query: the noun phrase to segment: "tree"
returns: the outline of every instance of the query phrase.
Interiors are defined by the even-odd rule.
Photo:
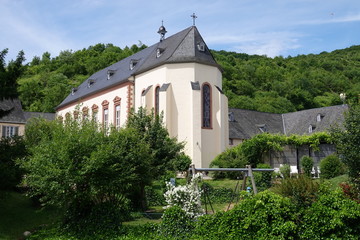
[[[348,168],[349,178],[360,188],[360,127],[360,105],[354,105],[349,108],[349,111],[345,114],[344,129],[337,128],[332,130],[333,139],[336,141],[336,146],[342,160]]]
[[[5,49],[0,52],[0,97],[5,98],[15,98],[18,96],[17,89],[17,80],[21,75],[24,69],[24,66],[22,65],[25,60],[25,55],[23,51],[20,51],[17,56],[16,60],[11,60],[6,66],[5,59],[7,52],[8,54],[8,49]]]
[[[25,182],[30,188],[32,196],[40,196],[40,200],[45,204],[53,204],[61,207],[66,210],[66,221],[71,225],[77,226],[81,229],[92,223],[91,228],[103,222],[118,224],[124,214],[132,192],[144,185],[150,184],[150,164],[152,157],[149,147],[135,129],[130,128],[111,131],[109,135],[105,134],[98,128],[97,124],[91,121],[82,121],[68,120],[64,123],[57,121],[47,121],[40,119],[35,119],[29,123],[26,132],[26,138],[30,156],[20,162],[21,166],[26,172]],[[103,208],[107,209],[104,213]]]
[[[179,143],[176,138],[171,138],[167,130],[164,126],[162,120],[162,115],[156,115],[153,111],[148,114],[145,108],[140,107],[137,112],[131,112],[127,122],[127,127],[133,128],[139,131],[139,132],[146,143],[149,144],[153,157],[151,164],[151,172],[154,179],[158,179],[168,170],[175,171],[174,166],[178,165],[176,161],[183,161],[182,151],[184,147],[184,143],[182,142]]]
[[[4,190],[14,189],[20,183],[23,174],[18,165],[16,165],[16,161],[18,158],[22,158],[26,155],[25,142],[23,137],[19,136],[12,137],[6,137],[0,138],[0,173],[1,171],[0,178],[0,189]]]

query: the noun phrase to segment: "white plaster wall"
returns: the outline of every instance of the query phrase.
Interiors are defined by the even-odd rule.
[[[115,125],[115,109],[114,100],[117,96],[121,98],[120,107],[121,105],[120,114],[120,124],[122,127],[126,123],[128,112],[128,107],[127,109],[128,101],[128,85],[132,83],[128,83],[117,87],[115,87],[109,90],[103,91],[94,95],[94,96],[90,98],[86,98],[81,101],[72,104],[68,106],[57,111],[56,115],[65,118],[65,114],[69,112],[71,115],[75,110],[79,110],[79,116],[82,116],[82,110],[85,106],[89,108],[89,117],[91,117],[93,113],[92,111],[92,107],[95,103],[98,107],[98,113],[97,117],[99,122],[102,123],[103,119],[102,115],[103,113],[103,109],[102,102],[106,99],[109,103],[109,125]]]
[[[222,78],[221,73],[217,67],[194,63],[177,63],[164,65],[135,76],[132,96],[134,97],[132,108],[133,106],[136,111],[140,106],[146,107],[149,111],[154,107],[155,99],[155,90],[157,86],[161,87],[165,83],[171,83],[166,91],[160,93],[160,99],[159,110],[164,112],[164,122],[168,130],[171,137],[177,137],[178,141],[182,141],[186,142],[185,149],[185,153],[191,157],[196,167],[208,167],[211,161],[228,146],[228,139],[227,98],[217,90],[215,86],[222,87]],[[87,105],[90,111],[93,104],[98,105],[99,109],[98,119],[102,123],[102,107],[101,103],[106,99],[109,103],[109,117],[110,123],[114,123],[114,104],[113,99],[118,95],[121,99],[121,122],[122,126],[126,122],[127,114],[127,101],[128,87],[125,85],[114,89],[97,94],[93,97],[58,111],[57,115],[65,117],[66,112],[73,112],[78,104],[81,104],[80,110]],[[211,84],[212,98],[212,129],[202,129],[201,122],[202,113],[201,100],[201,90],[192,90],[191,82],[199,81],[200,87],[205,83]],[[142,96],[142,92],[150,86],[152,86],[146,94],[146,96]]]
[[[222,78],[221,73],[217,67],[194,63],[179,63],[177,64],[167,64],[154,69],[135,77],[135,110],[140,106],[145,106],[149,110],[154,107],[155,90],[156,86],[161,86],[165,83],[171,83],[166,92],[160,92],[160,111],[164,111],[164,122],[168,130],[171,137],[177,137],[179,141],[186,141],[185,151],[192,159],[196,167],[208,167],[211,161],[228,146],[228,137],[227,98],[217,90],[215,86],[222,87]],[[192,90],[190,82],[196,82],[198,81],[201,87],[203,83],[210,83],[212,92],[212,129],[202,129],[201,122],[201,90]],[[151,89],[147,93],[145,97],[141,97],[141,92],[152,85]]]

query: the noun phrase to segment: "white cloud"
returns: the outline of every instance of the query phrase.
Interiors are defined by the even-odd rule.
[[[355,22],[360,21],[360,13],[351,15],[337,17],[335,13],[329,13],[329,17],[326,19],[318,19],[303,21],[301,21],[297,24],[312,25],[329,24],[336,23],[340,23]]]
[[[61,50],[65,50],[68,42],[56,29],[50,29],[46,28],[45,23],[38,20],[33,14],[29,13],[25,5],[18,4],[18,2],[13,2],[16,4],[9,3],[3,5],[0,20],[0,26],[3,32],[7,33],[4,37],[0,37],[0,45],[10,49],[13,54],[9,54],[9,59],[14,59],[14,51],[24,50],[26,58],[30,61],[33,55],[41,55],[43,52],[48,51],[53,55],[58,54]]]
[[[249,54],[266,55],[269,57],[273,57],[281,55],[286,55],[287,51],[299,48],[301,46],[298,42],[298,38],[302,36],[298,33],[288,32],[267,32],[263,33],[252,34],[248,33],[236,35],[223,35],[209,36],[206,38],[209,45],[214,44],[227,44],[231,48],[226,50],[242,52]]]

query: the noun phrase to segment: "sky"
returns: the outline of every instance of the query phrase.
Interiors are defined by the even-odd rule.
[[[34,56],[41,56],[45,52],[50,52],[52,57],[58,56],[61,51],[66,50],[76,51],[100,43],[111,43],[122,48],[136,44],[142,43],[150,46],[158,42],[160,38],[157,32],[163,21],[167,32],[166,36],[170,36],[192,25],[194,20],[190,17],[194,12],[197,16],[195,24],[210,49],[230,51],[241,53],[264,55],[270,57],[281,56],[285,57],[311,53],[316,54],[326,51],[330,52],[337,49],[342,49],[355,45],[360,45],[360,0],[180,0],[37,0],[0,0],[0,51],[9,48],[6,60],[15,59],[20,50],[24,50],[27,61],[31,61]]]

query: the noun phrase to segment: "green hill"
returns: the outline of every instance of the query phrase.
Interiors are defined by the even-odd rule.
[[[223,69],[223,89],[229,100],[229,107],[255,110],[269,112],[282,113],[300,110],[334,105],[342,103],[339,97],[339,93],[346,93],[347,102],[357,102],[360,94],[360,46],[353,46],[346,49],[333,51],[329,53],[325,52],[318,54],[301,55],[294,57],[280,57],[270,58],[265,56],[251,55],[240,53],[221,51],[212,51],[214,56]],[[34,57],[32,61],[26,65],[22,75],[18,80],[18,91],[25,110],[30,111],[40,111],[53,112],[55,107],[66,97],[72,88],[78,85],[93,73],[134,53],[147,46],[140,44],[122,49],[111,44],[99,44],[76,51],[62,51],[57,57],[51,57],[49,53],[44,53],[42,57]]]

